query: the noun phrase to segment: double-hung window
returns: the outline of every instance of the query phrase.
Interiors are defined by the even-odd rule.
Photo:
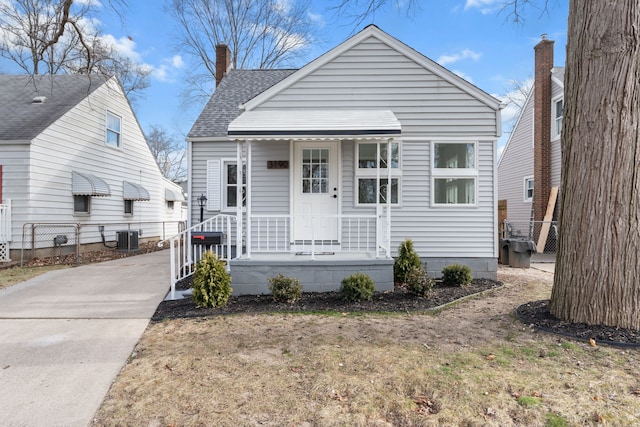
[[[237,161],[223,161],[223,175],[222,179],[223,187],[222,191],[223,197],[223,207],[226,209],[237,208],[237,190],[238,186],[237,173]],[[242,206],[246,208],[246,164],[243,164],[242,173]]]
[[[108,111],[106,113],[106,144],[113,147],[121,147],[121,118],[118,116]]]
[[[453,205],[464,206],[477,206],[477,180],[478,176],[477,165],[477,142],[446,142],[433,142],[431,155],[432,159],[432,206],[449,206]]]
[[[534,190],[534,178],[530,176],[531,177],[525,177],[524,180],[524,201],[527,202],[532,202],[533,198]]]
[[[561,135],[563,118],[563,110],[564,106],[563,103],[563,99],[558,99],[560,100],[555,101],[554,106],[554,125],[553,123],[554,128],[553,137],[557,137]]]
[[[378,203],[387,204],[387,198],[390,197],[390,203],[396,205],[400,204],[401,168],[400,142],[391,142],[389,155],[387,142],[356,142],[356,165],[355,165],[357,189],[356,204],[361,206],[376,204],[376,189],[378,189]],[[380,173],[378,174],[376,168],[378,156],[378,144],[379,146],[379,163]],[[388,172],[390,167],[391,171],[391,184],[389,185]],[[379,175],[379,182],[376,181]]]

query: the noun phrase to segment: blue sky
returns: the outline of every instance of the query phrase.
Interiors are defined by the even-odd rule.
[[[301,57],[297,66],[301,66],[342,42],[368,24],[373,23],[394,37],[463,77],[490,94],[503,95],[512,89],[512,80],[525,81],[533,77],[533,47],[544,33],[555,42],[555,66],[564,66],[568,9],[568,0],[549,0],[547,12],[528,6],[522,23],[515,24],[507,11],[501,11],[504,0],[418,0],[421,8],[410,16],[392,0],[387,7],[373,18],[355,28],[347,16],[338,17],[328,8],[338,0],[311,0],[311,11],[319,26],[318,33],[321,40],[313,44],[307,56]],[[108,34],[119,49],[138,61],[148,65],[153,71],[149,87],[144,97],[134,102],[134,109],[143,129],[147,131],[150,125],[158,124],[179,139],[183,139],[198,115],[202,106],[197,104],[189,108],[181,108],[182,77],[188,65],[175,47],[175,24],[163,9],[161,1],[129,0],[124,23],[112,14],[98,16],[103,33]],[[510,129],[513,114],[508,108],[503,114],[505,121],[505,132]],[[4,63],[0,63],[0,72],[11,72]],[[498,145],[503,146],[507,137],[503,137]]]

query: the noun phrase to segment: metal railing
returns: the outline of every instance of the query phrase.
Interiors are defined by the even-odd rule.
[[[163,246],[168,242],[170,249],[170,287],[171,299],[175,299],[175,288],[178,281],[185,279],[193,274],[197,263],[202,257],[205,251],[210,250],[216,254],[219,258],[225,261],[228,269],[230,260],[235,257],[233,250],[231,237],[233,232],[233,224],[237,224],[237,220],[235,216],[219,214],[181,232],[174,236],[159,242],[159,246]],[[221,232],[225,237],[222,244],[208,245],[208,246],[194,240],[193,235],[200,232]]]
[[[287,253],[291,252],[311,255],[312,260],[316,254],[336,251],[358,253],[369,253],[377,258],[380,250],[386,253],[385,232],[384,222],[379,220],[379,215],[251,215],[250,220],[250,244],[247,250],[248,257],[253,253]],[[324,238],[329,235],[335,236],[335,239],[325,239],[317,238],[315,234],[319,234],[320,229]]]
[[[56,258],[52,262],[62,264],[81,264],[83,254],[93,253],[103,250],[137,251],[140,240],[160,240],[184,230],[184,221],[162,221],[160,222],[136,222],[92,223],[88,224],[72,223],[25,223],[22,228],[22,241],[20,247],[20,261],[22,266],[27,261],[35,258],[42,259]]]

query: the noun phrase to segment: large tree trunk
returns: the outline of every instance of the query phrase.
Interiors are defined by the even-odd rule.
[[[556,317],[569,321],[640,329],[640,137],[639,133],[640,105],[640,3],[636,0],[572,0],[570,4],[565,82],[565,105],[562,144],[562,187],[559,247],[550,310]]]

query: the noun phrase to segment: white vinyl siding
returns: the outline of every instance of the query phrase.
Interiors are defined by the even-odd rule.
[[[457,136],[496,136],[496,115],[495,111],[459,88],[437,76],[375,38],[371,37],[281,92],[261,105],[259,109],[271,110],[276,109],[363,109],[382,108],[391,110],[401,122],[403,136],[422,135]]]

